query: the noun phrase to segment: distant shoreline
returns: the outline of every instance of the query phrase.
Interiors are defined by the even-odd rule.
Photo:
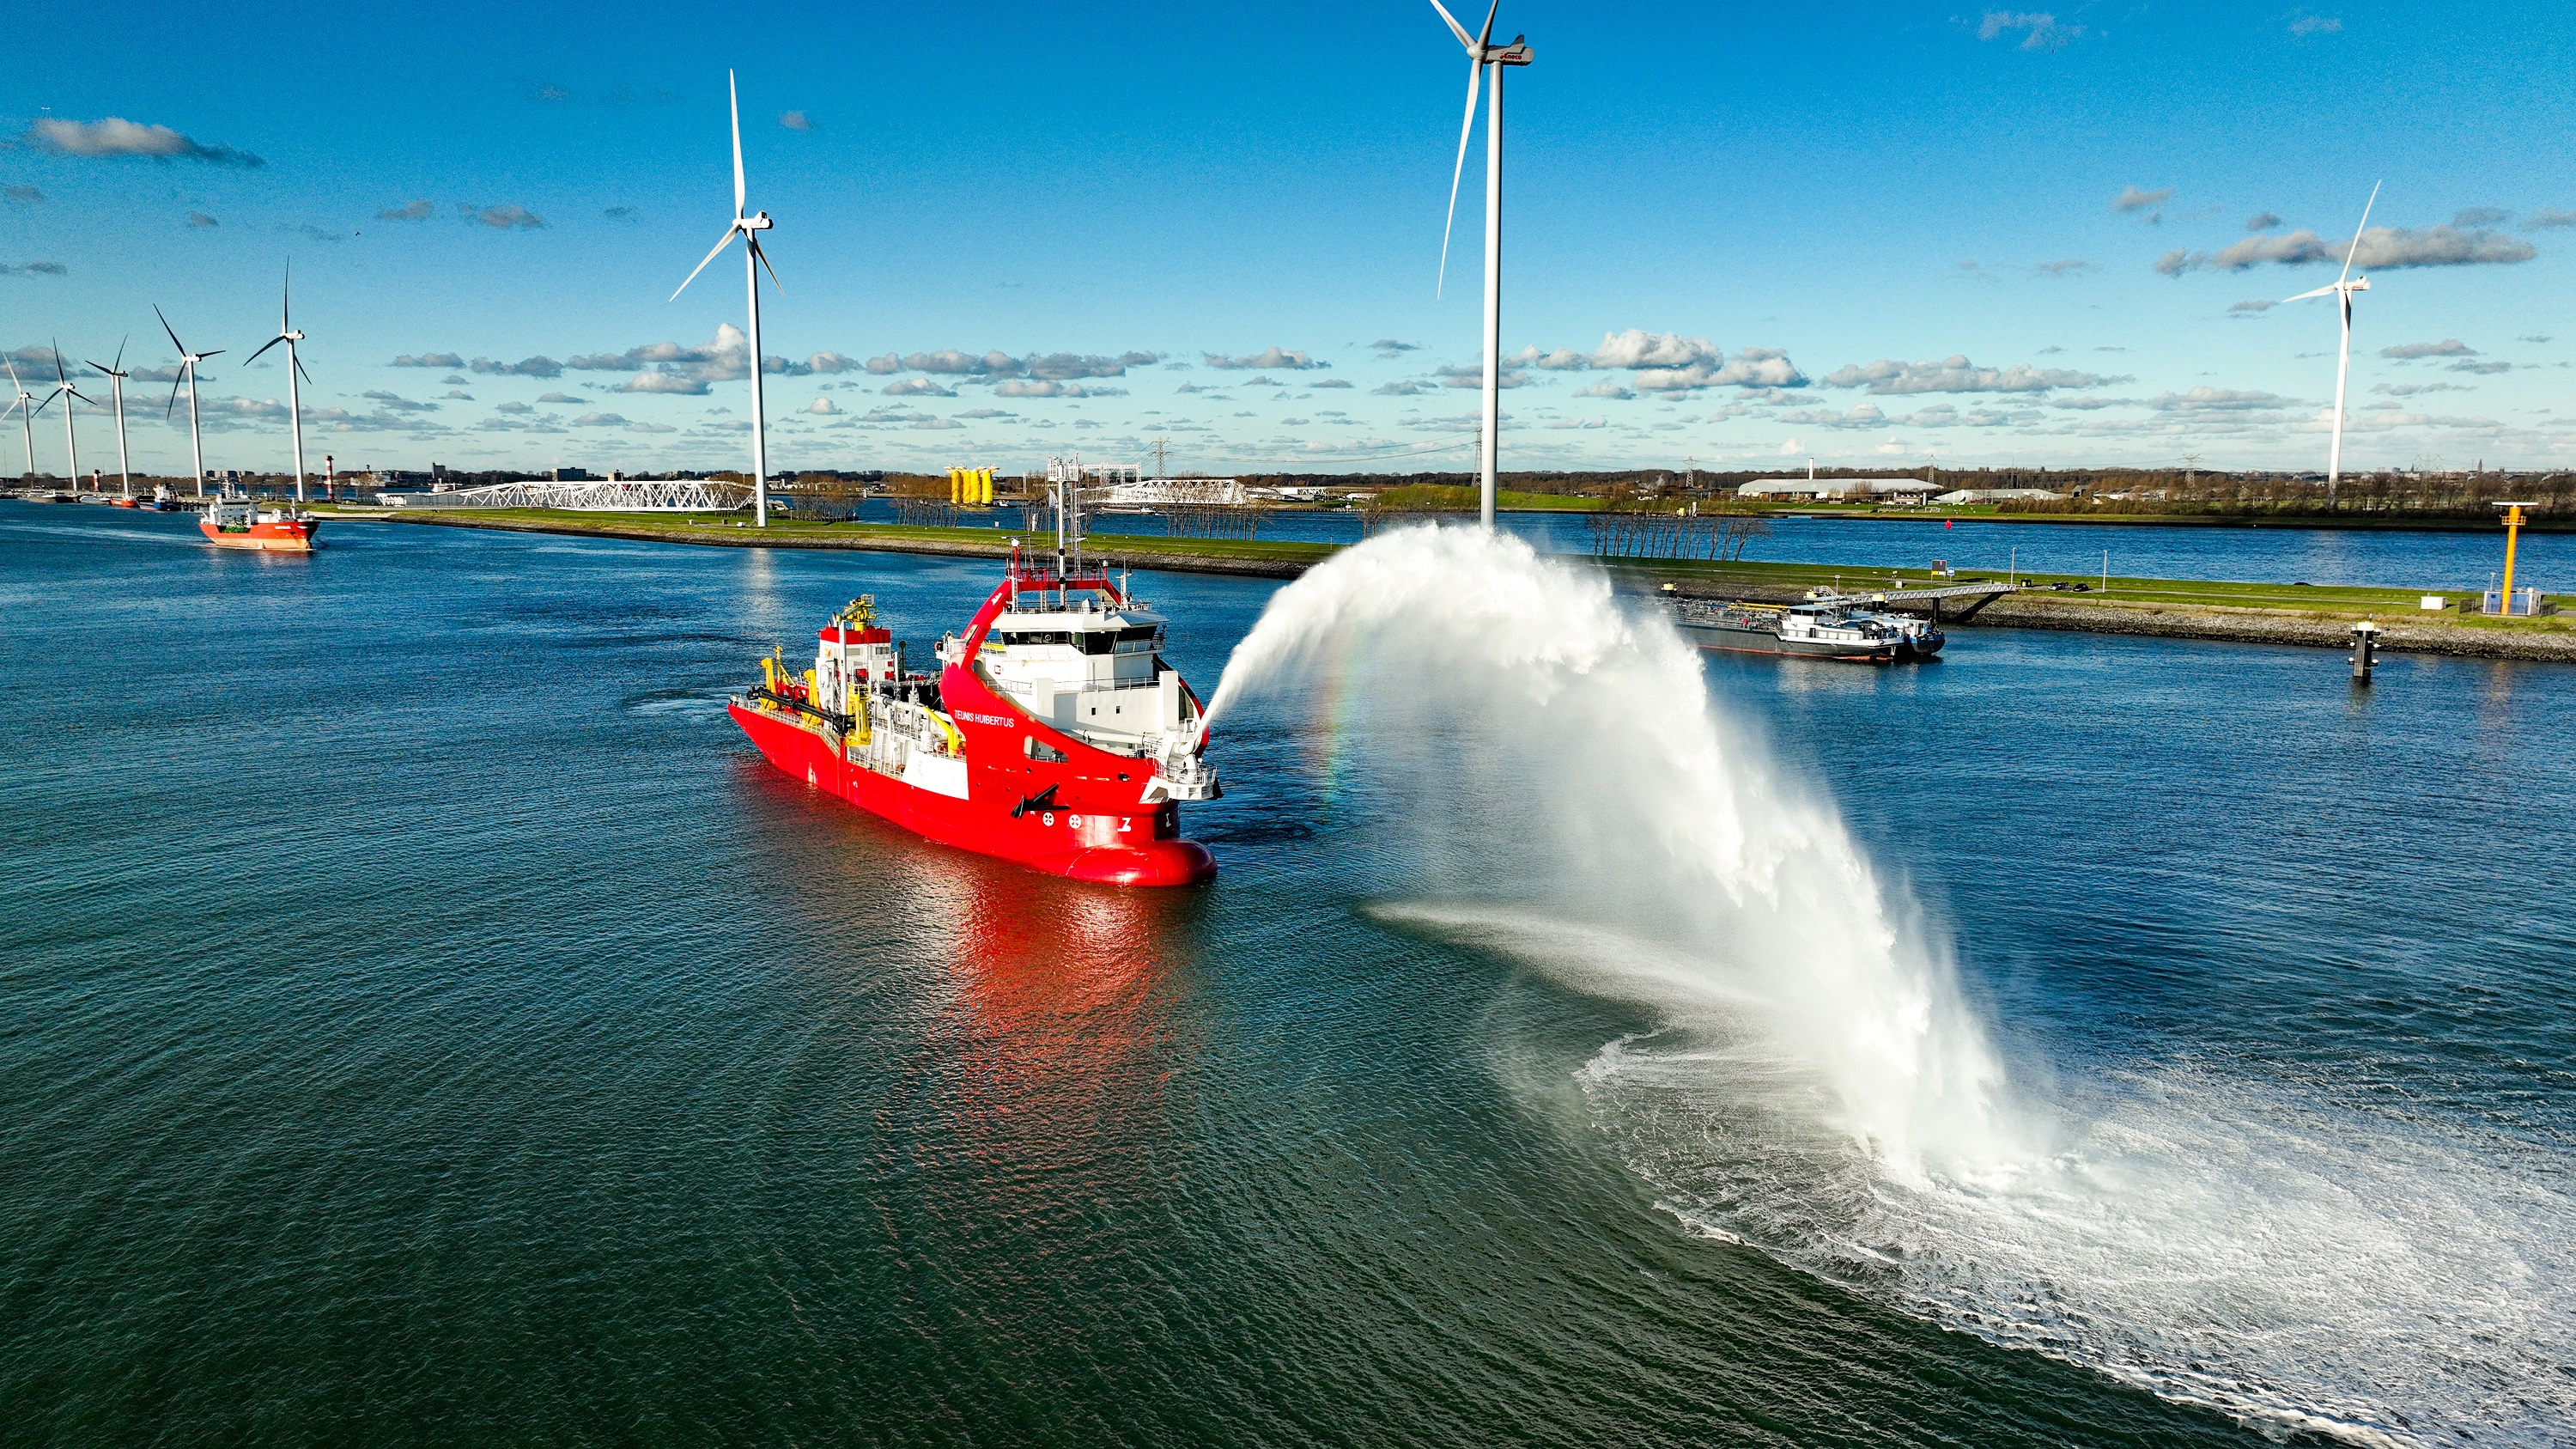
[[[2367,616],[2381,624],[2381,650],[2576,664],[2576,614],[2513,621],[2420,611],[2414,591],[2113,577],[2106,593],[2084,577],[2023,572],[2018,577],[2037,588],[1986,604],[1964,627],[2008,627],[2337,648],[2348,647],[2351,624]],[[469,517],[452,514],[340,514],[339,519],[717,547],[772,547],[997,559],[1010,555],[1007,541],[973,536],[987,531],[881,525],[775,525],[765,532],[719,524],[555,515]],[[1834,583],[1902,598],[1902,588],[1940,583],[1923,570],[1860,570],[1848,565],[1612,559],[1596,560],[1623,588],[1648,593],[1669,584],[1686,595],[1794,603],[1809,589]],[[1093,535],[1087,552],[1114,567],[1286,580],[1295,578],[1343,548],[1336,544]]]

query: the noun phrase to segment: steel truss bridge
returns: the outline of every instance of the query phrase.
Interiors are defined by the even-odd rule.
[[[381,500],[391,506],[410,508],[509,508],[633,512],[739,511],[750,503],[750,485],[700,479],[666,480],[527,481],[492,484],[422,495],[388,494]]]

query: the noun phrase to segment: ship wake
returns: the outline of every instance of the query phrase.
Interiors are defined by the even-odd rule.
[[[2554,1284],[2570,1281],[2566,1174],[2516,1170],[2510,1149],[2445,1124],[2362,1118],[2295,1084],[2128,1072],[2018,1086],[1960,985],[1947,939],[1874,867],[1827,799],[1785,772],[1712,701],[1696,656],[1662,621],[1621,608],[1598,573],[1540,557],[1518,539],[1456,528],[1399,531],[1345,552],[1280,592],[1235,652],[1208,710],[1212,723],[1264,696],[1310,700],[1338,738],[1357,832],[1384,838],[1400,897],[1372,908],[1391,924],[1491,951],[1586,992],[1647,1006],[1660,1029],[1606,1044],[1575,1076],[1595,1120],[1678,1220],[1948,1326],[2076,1362],[2173,1399],[2212,1406],[2273,1433],[2316,1432],[2365,1443],[2425,1443],[2463,1429],[2489,1440],[2543,1442],[2570,1421],[2574,1331]]]

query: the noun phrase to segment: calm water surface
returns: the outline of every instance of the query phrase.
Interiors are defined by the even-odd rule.
[[[1959,569],[2093,575],[2107,566],[2110,576],[2404,588],[2457,592],[2494,587],[2502,566],[2503,530],[2454,532],[1961,522],[1946,527],[1939,519],[1783,517],[1769,520],[1770,536],[1749,541],[1744,558],[1873,568],[1922,568],[1938,558]],[[2548,592],[2576,591],[2576,535],[2526,533],[2520,540],[2515,579]],[[1582,514],[1503,513],[1497,522],[1545,552],[1584,554],[1593,548]],[[1360,538],[1360,518],[1346,511],[1288,511],[1264,518],[1261,538],[1352,544]],[[1104,515],[1091,521],[1094,533],[1166,534],[1168,523],[1155,515]],[[891,504],[870,499],[861,516],[872,521],[893,521]],[[1020,512],[1003,509],[995,527],[1019,528]]]
[[[187,518],[0,503],[0,1115],[0,1442],[2159,1445],[2262,1442],[2244,1423],[2072,1361],[1958,1332],[1959,1318],[1695,1229],[1687,1124],[1601,1099],[1585,1070],[1652,1015],[1391,923],[1373,907],[1416,884],[1368,811],[1451,807],[1323,785],[1322,742],[1302,718],[1246,714],[1222,742],[1231,795],[1187,817],[1226,871],[1210,890],[1140,896],[1071,885],[923,844],[767,770],[721,713],[752,658],[862,590],[913,640],[959,624],[992,582],[982,563],[333,525],[308,559],[212,552]],[[1964,982],[2033,1091],[2067,1103],[2177,1104],[2257,1181],[2285,1150],[2225,1125],[2258,1116],[2325,1153],[2387,1143],[2341,1178],[2351,1210],[2277,1222],[2393,1233],[2422,1362],[2391,1386],[2321,1353],[2294,1366],[2312,1397],[2396,1402],[2399,1437],[2541,1444],[2576,1436],[2562,1245],[2576,1143],[2576,930],[2550,900],[2576,844],[2576,670],[2397,658],[2358,696],[2330,652],[1963,631],[1953,661],[1905,672],[1717,662],[1708,682],[1734,718],[1841,803],[1878,862],[1955,942]],[[1253,581],[1139,576],[1177,616],[1172,657],[1205,691],[1273,588]],[[2086,1273],[2140,1282],[2186,1274],[2199,1246],[2178,1236]],[[2188,1348],[2190,1306],[2122,1304],[2147,1356]],[[2364,1284],[2310,1310],[2359,1338],[2383,1331]],[[2338,1245],[2284,1241],[2235,1265],[2250,1283]]]

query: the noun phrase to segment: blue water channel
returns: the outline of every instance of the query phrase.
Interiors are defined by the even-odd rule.
[[[1941,561],[1963,571],[2003,574],[2010,570],[2066,575],[2211,580],[2397,588],[2456,593],[2494,588],[2503,565],[2504,531],[2443,531],[1985,522],[1896,517],[1852,518],[1786,516],[1769,520],[1769,535],[1749,541],[1742,556],[1749,560],[1915,569]],[[2516,583],[2552,592],[2576,591],[2576,535],[2524,533],[2517,552]],[[1346,510],[1283,510],[1263,517],[1260,538],[1351,544],[1362,536],[1359,515]],[[1593,548],[1583,514],[1503,513],[1497,522],[1547,552],[1583,554]],[[1169,523],[1154,514],[1105,514],[1090,520],[1093,533],[1164,535]],[[999,530],[1023,527],[1019,509],[1000,509],[984,520]],[[863,520],[893,522],[892,504],[876,498],[863,505]]]
[[[1212,888],[1151,895],[1077,886],[928,845],[770,771],[726,719],[723,698],[855,593],[916,642],[960,624],[995,580],[987,562],[332,523],[309,558],[210,550],[187,517],[0,504],[0,1441],[19,1443],[539,1443],[2160,1445],[2313,1442],[2552,1444],[2575,1438],[2576,927],[2554,901],[2576,832],[2576,669],[2399,656],[2356,692],[2336,652],[1967,628],[1938,664],[1898,671],[1758,658],[1711,661],[1703,682],[1728,729],[1841,811],[1877,873],[1948,949],[2024,1100],[2083,1166],[2042,1201],[2005,1182],[1938,1199],[1883,1271],[1827,1270],[1749,1225],[1819,1189],[1803,1159],[1729,1134],[1725,1053],[1667,1050],[1631,1091],[1602,1069],[1673,1040],[1657,1011],[1388,911],[1426,888],[1401,840],[1477,802],[1416,798],[1309,708],[1251,706],[1220,733],[1228,796],[1185,817],[1224,866]],[[2308,577],[2341,556],[2357,582],[2447,538],[2171,531],[2175,573]],[[1170,658],[1206,691],[1277,584],[1138,575],[1173,618]],[[1920,525],[1815,523],[1812,536],[1925,553]],[[2126,548],[2146,534],[1990,526],[1972,536]]]

